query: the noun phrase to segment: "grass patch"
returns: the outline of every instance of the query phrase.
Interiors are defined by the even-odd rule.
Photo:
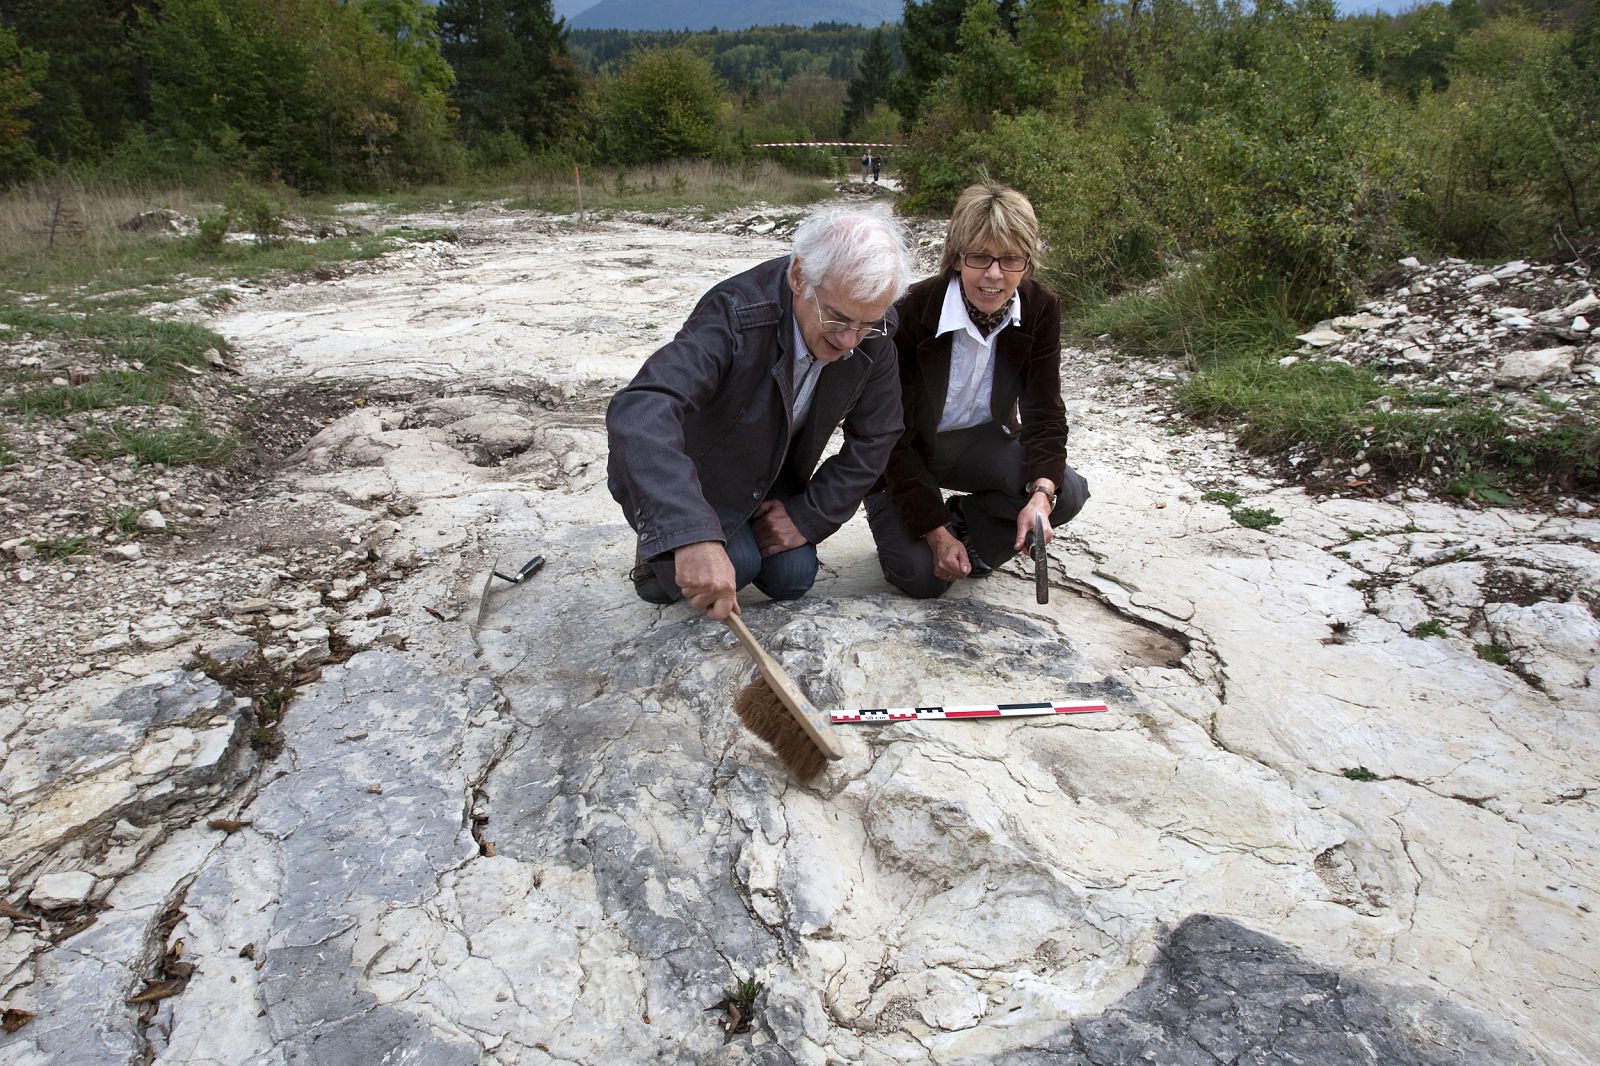
[[[137,504],[121,507],[108,507],[103,511],[102,520],[107,528],[123,535],[131,535],[137,531],[137,519],[142,510]]]
[[[332,199],[323,208],[286,190],[255,191],[241,200],[240,189],[142,189],[117,184],[56,186],[40,184],[13,189],[0,196],[0,289],[49,297],[72,307],[132,311],[156,301],[169,302],[197,294],[195,277],[249,281],[280,273],[299,273],[341,262],[375,258],[394,248],[396,237],[412,242],[440,239],[448,230],[400,231],[311,242],[289,239],[217,242],[210,250],[201,238],[122,230],[120,224],[153,207],[169,207],[192,218],[216,220],[223,200],[233,205],[220,210],[257,232],[273,229],[262,210],[242,210],[259,202],[310,219],[313,225],[334,220]],[[45,232],[59,200],[69,206],[76,225],[51,244]]]
[[[40,559],[50,561],[60,560],[87,553],[91,550],[88,536],[73,536],[44,541],[30,539],[24,542],[37,552]]]
[[[1410,632],[1411,637],[1422,639],[1433,637],[1447,637],[1448,633],[1443,623],[1435,619],[1429,619],[1414,626]]]
[[[128,455],[143,463],[173,466],[196,463],[215,464],[226,462],[241,443],[238,434],[216,434],[204,425],[198,412],[191,411],[183,423],[173,427],[132,427],[118,423],[107,429],[98,428],[86,431],[71,451],[77,457],[106,459]]]
[[[830,196],[834,187],[829,179],[794,174],[771,162],[740,166],[696,161],[597,171],[584,175],[582,198],[584,211],[703,209],[708,215],[736,209],[758,201],[800,207]],[[530,177],[517,191],[509,206],[518,209],[567,214],[577,211],[577,187],[570,173]]]
[[[1344,768],[1341,772],[1344,777],[1351,780],[1365,782],[1379,780],[1379,776],[1364,766],[1355,766],[1357,767]]]
[[[118,312],[98,311],[78,315],[16,307],[0,307],[0,323],[34,336],[78,341],[133,367],[100,374],[76,384],[55,384],[34,373],[15,375],[16,388],[0,399],[0,408],[25,417],[62,417],[76,412],[131,406],[153,406],[168,399],[172,382],[183,376],[183,368],[205,368],[207,350],[227,351],[228,344],[220,335],[191,323],[155,320]]]
[[[61,417],[80,411],[97,410],[132,405],[152,406],[165,400],[169,391],[170,380],[160,375],[137,372],[122,371],[97,377],[80,385],[23,385],[15,392],[0,400],[0,405],[24,417],[54,416]]]
[[[4,445],[0,443],[0,469],[3,469],[20,461],[21,457],[18,453],[12,451]]]
[[[1475,644],[1475,651],[1480,659],[1498,666],[1504,666],[1510,663],[1510,654],[1507,649],[1493,642],[1486,644]]]
[[[1202,496],[1202,500],[1219,504],[1230,509],[1242,503],[1242,498],[1239,494],[1225,490],[1209,490]]]
[[[1235,284],[1202,264],[1191,264],[1170,275],[1159,289],[1128,294],[1079,308],[1068,325],[1073,332],[1086,335],[1108,334],[1135,355],[1183,359],[1192,371],[1175,393],[1182,411],[1199,422],[1231,425],[1243,447],[1266,455],[1302,450],[1333,467],[1368,462],[1377,476],[1438,476],[1461,498],[1504,507],[1515,503],[1514,491],[1600,489],[1600,416],[1547,403],[1557,420],[1533,426],[1474,397],[1427,390],[1409,392],[1389,386],[1367,369],[1304,358],[1285,366],[1279,360],[1293,351],[1300,324],[1320,319],[1330,308],[1296,305],[1282,283]]]
[[[1246,508],[1240,507],[1232,510],[1230,514],[1239,525],[1252,529],[1259,530],[1282,523],[1283,519],[1270,509],[1258,508]]]

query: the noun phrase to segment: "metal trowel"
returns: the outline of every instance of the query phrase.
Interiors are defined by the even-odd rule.
[[[545,558],[541,555],[528,560],[514,575],[500,572],[498,556],[485,577],[480,596],[474,627],[481,627],[486,619],[494,583],[497,579],[515,586],[537,573],[545,565]]]

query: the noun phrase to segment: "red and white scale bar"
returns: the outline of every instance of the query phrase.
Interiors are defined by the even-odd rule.
[[[903,721],[929,721],[977,718],[1011,717],[1104,712],[1110,710],[1106,704],[1097,702],[1074,703],[1058,702],[1047,702],[948,707],[883,708],[830,712],[830,721],[835,724],[878,724]]]

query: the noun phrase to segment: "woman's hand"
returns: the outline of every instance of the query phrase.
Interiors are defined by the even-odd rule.
[[[943,581],[952,582],[970,576],[971,568],[965,547],[945,526],[939,526],[923,537],[932,551],[935,576]]]

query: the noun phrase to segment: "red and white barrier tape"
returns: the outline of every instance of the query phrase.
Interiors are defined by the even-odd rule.
[[[1056,701],[1048,702],[946,707],[885,708],[830,712],[830,721],[835,724],[880,724],[904,721],[930,721],[975,718],[1007,717],[1106,712],[1110,709],[1106,704],[1098,702],[1072,703]]]

